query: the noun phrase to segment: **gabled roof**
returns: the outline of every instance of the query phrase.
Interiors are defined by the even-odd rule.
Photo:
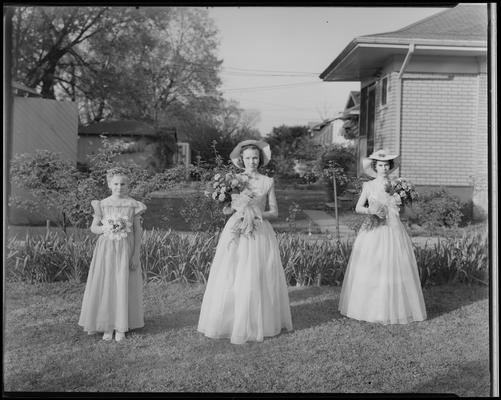
[[[432,40],[450,40],[466,42],[487,41],[487,14],[485,4],[460,4],[454,8],[443,11],[407,26],[399,30],[391,32],[361,36],[361,38],[381,38],[410,39],[417,40],[421,39]]]
[[[443,11],[396,31],[384,33],[360,36],[353,39],[336,58],[320,75],[321,79],[331,81],[359,81],[374,74],[391,55],[405,55],[412,43],[417,54],[438,56],[442,55],[463,56],[485,56],[487,52],[487,3],[482,4],[460,4],[453,8]]]
[[[355,108],[359,108],[360,104],[360,92],[358,91],[351,91],[349,95],[348,101],[347,101],[344,112],[348,111]]]
[[[153,136],[158,136],[153,126],[144,122],[135,120],[121,120],[119,121],[107,121],[92,123],[86,126],[80,126],[78,129],[78,134],[95,135],[108,135]]]

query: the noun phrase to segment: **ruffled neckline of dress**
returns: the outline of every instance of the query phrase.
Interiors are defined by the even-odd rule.
[[[102,205],[110,205],[131,206],[137,206],[138,202],[138,201],[134,199],[129,197],[125,198],[115,199],[109,197],[100,201],[101,206]]]

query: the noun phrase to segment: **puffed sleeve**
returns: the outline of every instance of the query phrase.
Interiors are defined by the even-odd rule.
[[[135,207],[134,216],[139,216],[143,214],[145,212],[147,208],[145,204],[139,201],[136,201]]]
[[[101,219],[102,217],[102,213],[101,209],[100,202],[99,200],[92,200],[91,203],[94,213],[93,217],[96,218]]]

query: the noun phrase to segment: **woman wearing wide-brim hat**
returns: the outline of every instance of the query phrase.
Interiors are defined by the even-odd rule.
[[[426,311],[419,276],[417,264],[411,240],[399,218],[399,207],[398,200],[388,192],[391,186],[388,175],[399,167],[399,156],[382,149],[373,153],[363,161],[363,169],[366,174],[374,179],[363,184],[362,192],[356,206],[355,211],[360,214],[367,214],[367,218],[362,225],[354,243],[342,286],[339,307],[341,314],[354,319],[385,324],[403,324],[415,321],[422,321],[426,319]]]
[[[246,140],[239,143],[230,155],[232,163],[243,170],[241,177],[245,177],[248,184],[250,202],[242,206],[235,197],[232,201],[233,214],[229,219],[222,231],[211,267],[202,303],[198,326],[198,331],[210,338],[230,338],[230,343],[241,344],[250,341],[263,341],[264,337],[275,336],[284,330],[292,330],[292,325],[287,286],[277,240],[269,220],[278,217],[278,210],[273,179],[259,173],[257,168],[267,165],[271,158],[270,146],[263,140]],[[235,227],[248,216],[258,223],[251,235],[235,235]]]

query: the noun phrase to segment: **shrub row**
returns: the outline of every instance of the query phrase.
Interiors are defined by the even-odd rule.
[[[7,279],[35,282],[52,282],[70,280],[81,282],[86,280],[96,236],[83,236],[77,240],[74,236],[62,236],[53,232],[43,236],[27,236],[25,241],[9,240],[8,245],[6,272]],[[176,232],[151,230],[144,233],[141,256],[144,278],[148,281],[177,281],[206,283],[219,235],[218,233],[181,234]],[[488,243],[485,233],[472,233],[459,238],[445,239],[431,246],[414,248],[422,284],[431,285],[455,282],[487,284],[488,278]],[[292,233],[281,233],[277,235],[281,257],[288,285],[298,286],[321,285],[341,285],[352,248],[352,242],[335,242],[327,240],[310,241]]]

